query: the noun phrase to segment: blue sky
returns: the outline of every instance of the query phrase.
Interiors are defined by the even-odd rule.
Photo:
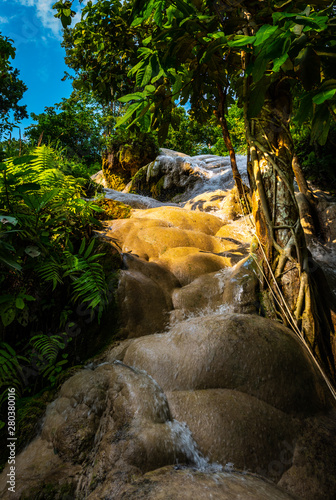
[[[62,82],[65,70],[70,72],[64,61],[65,52],[61,46],[62,36],[62,29],[60,20],[53,17],[54,13],[52,6],[56,0],[0,0],[0,30],[2,35],[13,39],[16,50],[16,56],[12,63],[13,67],[19,69],[21,78],[28,88],[20,104],[26,104],[28,113],[34,112],[39,113],[43,112],[46,106],[51,106],[61,101],[62,97],[68,97],[72,90],[71,82],[67,80]],[[21,122],[21,131],[32,122],[31,118]],[[17,136],[17,133],[12,135]]]

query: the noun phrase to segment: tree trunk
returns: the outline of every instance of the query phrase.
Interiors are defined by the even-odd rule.
[[[239,198],[241,203],[243,207],[244,213],[249,213],[250,209],[248,199],[246,195],[245,187],[241,178],[237,165],[235,153],[232,143],[225,114],[226,106],[226,94],[223,90],[219,84],[217,87],[220,99],[220,103],[217,111],[216,116],[221,126],[224,142],[226,147],[229,152],[231,167],[235,184],[237,188]]]
[[[303,173],[300,163],[296,154],[294,153],[293,157],[292,166],[295,177],[299,188],[300,192],[304,194],[308,200],[312,205],[315,205],[315,199],[313,194],[309,188],[309,187]]]
[[[252,194],[252,209],[256,226],[256,234],[259,244],[258,256],[261,261],[265,287],[270,292],[276,314],[280,316],[286,324],[302,335],[331,378],[335,379],[335,364],[331,344],[334,333],[330,315],[324,303],[318,301],[315,277],[311,275],[309,268],[309,258],[293,188],[293,146],[289,126],[289,121],[291,110],[291,97],[288,81],[284,79],[277,79],[268,89],[263,107],[258,117],[249,120],[247,116],[247,101],[245,105],[245,119],[251,160],[250,171]]]
[[[323,229],[321,226],[317,210],[317,204],[316,199],[313,193],[310,189],[305,178],[296,154],[294,154],[293,159],[292,166],[295,177],[301,194],[297,197],[300,213],[301,223],[304,229],[307,243],[311,240],[312,237],[318,237],[323,240],[324,238]]]

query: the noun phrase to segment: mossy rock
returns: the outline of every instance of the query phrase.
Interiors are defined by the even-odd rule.
[[[121,185],[128,183],[138,170],[152,161],[159,155],[159,149],[156,141],[151,134],[142,134],[133,138],[127,138],[124,132],[113,136],[103,157],[103,172],[109,188],[116,189],[116,181]]]
[[[109,199],[101,199],[95,203],[105,211],[101,212],[98,212],[95,217],[99,220],[105,220],[124,219],[129,218],[131,213],[131,208],[121,202]]]
[[[176,186],[172,188],[165,189],[164,187],[165,179],[164,175],[149,175],[149,169],[153,169],[153,163],[157,162],[152,162],[151,164],[147,165],[139,170],[132,178],[131,183],[130,192],[144,196],[151,197],[161,202],[174,201],[173,198],[176,196],[182,195],[185,191],[180,189]]]

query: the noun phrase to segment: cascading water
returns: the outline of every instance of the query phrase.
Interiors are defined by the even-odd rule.
[[[132,335],[116,356],[110,352],[102,357],[103,362],[91,363],[64,384],[59,397],[49,408],[42,432],[30,455],[29,444],[20,472],[24,481],[29,482],[34,475],[29,467],[39,459],[35,447],[44,452],[40,484],[46,484],[58,466],[60,478],[69,464],[70,478],[79,476],[75,498],[100,498],[141,498],[131,494],[137,482],[144,482],[141,494],[149,498],[213,499],[290,500],[291,496],[258,476],[246,472],[251,470],[276,482],[287,474],[297,454],[299,465],[293,472],[304,470],[304,458],[300,454],[303,447],[309,448],[309,437],[298,452],[292,444],[298,436],[297,421],[293,427],[291,413],[304,411],[312,398],[314,404],[313,413],[329,411],[327,396],[323,396],[323,385],[290,333],[277,324],[249,312],[242,314],[224,300],[225,291],[230,288],[236,306],[246,295],[246,269],[226,268],[238,260],[208,273],[209,281],[201,281],[198,290],[202,306],[186,307],[198,278],[194,278],[182,286],[169,284],[170,312],[180,312],[161,333]],[[226,211],[225,200],[234,185],[229,158],[202,155],[191,158],[181,154],[180,162],[195,173],[196,182],[180,196],[180,203],[162,203],[148,197],[104,189],[106,197],[129,204],[132,208],[144,209],[168,206],[197,210],[212,212],[222,220],[213,236],[200,232],[213,243],[231,240],[233,244],[228,254],[238,248],[239,261],[247,254],[239,252],[250,240],[251,229],[247,219],[236,214],[234,223]],[[329,273],[336,287],[336,270],[333,250],[321,246],[311,248],[314,257]],[[157,280],[154,270],[143,257],[135,265],[136,283]],[[237,155],[237,162],[243,181],[248,184],[245,156]],[[194,250],[201,254],[226,255],[226,248],[217,250]],[[173,224],[169,221],[160,229],[177,234]],[[77,451],[86,440],[88,444],[79,456]],[[149,309],[156,292],[144,304]],[[168,486],[165,482],[165,469],[168,464]],[[170,490],[170,483],[176,481],[177,490]],[[308,481],[298,478],[299,488]],[[139,272],[147,265],[148,275]],[[191,497],[187,491],[190,486],[195,492]],[[323,447],[316,446],[323,459]],[[136,301],[141,298],[137,290]],[[208,203],[204,210],[203,199]]]
[[[223,466],[216,463],[210,463],[208,459],[202,456],[199,450],[190,430],[185,422],[179,422],[175,419],[168,423],[171,432],[172,438],[178,452],[181,452],[189,460],[191,465],[201,472],[214,473],[223,472]]]

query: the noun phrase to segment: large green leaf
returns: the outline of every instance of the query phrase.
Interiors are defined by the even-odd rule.
[[[288,58],[288,54],[286,52],[285,54],[278,58],[274,60],[274,62],[272,70],[274,72],[278,72],[282,65],[286,62]]]
[[[153,56],[149,61],[145,69],[141,84],[140,86],[143,87],[149,83],[151,79],[153,70],[152,69]]]
[[[273,36],[278,29],[278,28],[279,27],[266,24],[262,26],[261,27],[256,34],[256,38],[254,42],[254,46],[258,46],[262,44],[266,41],[272,36]]]
[[[123,102],[121,103],[126,103],[133,100],[136,101],[137,101],[143,98],[143,96],[142,92],[135,92],[137,93],[128,94],[119,98],[118,101]]]
[[[263,76],[266,70],[268,62],[268,58],[267,58],[265,53],[263,51],[262,53],[258,55],[258,56],[254,62],[252,69],[252,73],[253,79],[254,82],[258,82]]]
[[[330,127],[330,114],[328,108],[325,104],[321,104],[323,105],[318,106],[314,114],[312,122],[311,135],[312,140],[317,142],[323,146],[327,140]]]
[[[256,117],[260,112],[264,103],[266,92],[269,85],[268,78],[264,77],[256,84],[252,86],[252,89],[249,98],[248,113],[248,119]]]
[[[228,41],[228,45],[231,47],[245,47],[250,44],[253,44],[256,39],[256,36],[248,36],[242,35],[238,35],[233,39],[235,40]]]
[[[336,92],[336,88],[333,89],[324,91],[323,91],[314,96],[313,101],[316,104],[321,104],[327,100],[332,98],[335,94]]]
[[[304,123],[305,122],[312,116],[313,112],[313,108],[312,97],[310,93],[305,95],[301,98],[300,103],[299,109],[295,116],[294,117],[294,121],[300,124]]]

